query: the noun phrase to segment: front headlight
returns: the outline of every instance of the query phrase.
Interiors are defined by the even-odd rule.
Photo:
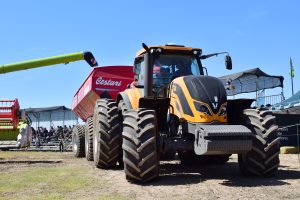
[[[204,113],[210,116],[212,116],[212,114],[207,106],[198,102],[194,102],[195,107],[197,111]]]
[[[227,105],[223,105],[223,107],[222,105],[219,112],[219,116],[223,116],[227,114]]]

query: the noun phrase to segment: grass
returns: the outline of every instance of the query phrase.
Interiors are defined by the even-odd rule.
[[[89,167],[89,165],[82,165],[88,161],[81,159],[73,159],[70,154],[46,152],[0,152],[0,161],[11,160],[37,160],[62,159],[67,156],[68,161],[59,164],[51,165],[19,165],[15,165],[10,169],[6,169],[6,164],[0,164],[0,169],[1,173],[0,178],[0,199],[56,199],[83,199],[116,200],[122,200],[127,198],[116,194],[106,194],[98,193],[106,188],[111,186],[100,179],[101,177],[93,175],[94,168]]]
[[[38,152],[20,151],[0,151],[0,160],[3,159],[10,159],[8,160],[15,159],[23,159],[21,160],[28,159],[32,159],[36,160],[41,159],[49,159],[53,158],[57,159],[61,157],[65,157],[63,156],[67,154],[60,154],[60,155],[55,152]]]
[[[21,193],[15,191],[21,191],[22,197],[24,199],[30,199],[36,195],[37,195],[37,199],[61,199],[65,196],[71,195],[73,191],[84,190],[84,188],[91,187],[96,184],[96,180],[92,177],[85,175],[85,172],[83,168],[69,167],[56,167],[52,168],[28,168],[24,170],[9,172],[2,172],[0,178],[0,193],[7,194],[16,194]],[[29,198],[26,198],[27,194]]]

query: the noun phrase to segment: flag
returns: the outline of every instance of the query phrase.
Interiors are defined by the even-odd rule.
[[[294,76],[294,68],[291,57],[290,60],[290,74],[293,79]]]

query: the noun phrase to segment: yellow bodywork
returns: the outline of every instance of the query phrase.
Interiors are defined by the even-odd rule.
[[[183,80],[183,77],[178,77],[180,78],[177,78],[172,82],[170,94],[170,103],[171,109],[169,109],[170,114],[172,114],[176,115],[179,119],[194,123],[208,123],[216,121],[224,123],[228,122],[227,121],[227,115],[219,116],[220,111],[216,114],[215,115],[209,105],[203,102],[197,101],[195,101],[205,105],[209,109],[212,114],[212,116],[206,114],[201,112],[197,111],[195,106],[194,104],[195,100],[193,99],[192,98]],[[181,101],[176,93],[176,87],[174,87],[175,84],[180,86],[179,87],[181,88],[188,103],[188,105],[192,112],[192,115],[189,115],[183,112],[183,106]],[[178,106],[176,106],[176,101],[177,103]]]
[[[132,88],[130,89],[126,89],[125,92],[128,96],[132,109],[136,109],[139,108],[139,99],[142,97],[143,93],[141,88]]]
[[[212,110],[209,105],[203,102],[199,102],[202,104],[206,105],[206,107],[210,109],[212,116],[206,114],[201,112],[197,111],[195,106],[194,103],[196,100],[192,99],[192,98],[183,80],[183,77],[181,77],[174,79],[174,80],[171,84],[171,89],[168,93],[168,97],[170,97],[170,102],[169,113],[177,116],[180,120],[185,121],[187,121],[193,123],[209,123],[217,121],[218,122],[226,123],[227,121],[227,116],[226,114],[222,116],[219,115],[220,111],[219,112],[215,114]],[[125,90],[126,95],[127,94],[133,110],[139,108],[139,99],[143,97],[143,88],[133,88]],[[192,115],[189,115],[183,112],[183,102],[179,102],[181,101],[176,93],[176,87],[174,87],[175,84],[180,86],[188,103],[188,105],[192,112]],[[176,106],[176,102],[177,104],[179,106]],[[223,104],[221,107],[222,108]]]

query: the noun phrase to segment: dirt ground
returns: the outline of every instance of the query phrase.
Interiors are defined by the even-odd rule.
[[[224,165],[213,165],[190,167],[182,166],[178,160],[168,161],[161,162],[159,178],[149,183],[141,185],[133,184],[126,181],[123,170],[117,167],[115,169],[107,170],[98,169],[94,167],[93,162],[89,162],[84,158],[73,158],[72,153],[36,152],[0,152],[0,199],[13,199],[17,198],[26,199],[144,199],[247,199],[300,199],[300,165],[297,154],[281,154],[280,157],[281,164],[277,176],[269,178],[247,178],[242,176],[239,171],[236,155],[231,156],[230,161]],[[62,176],[59,183],[52,182]],[[41,176],[38,180],[33,177],[37,175]],[[27,173],[27,178],[22,177]],[[29,184],[32,180],[35,184]],[[47,170],[52,170],[49,174]],[[61,186],[56,187],[58,183]],[[27,189],[22,190],[22,187]]]

